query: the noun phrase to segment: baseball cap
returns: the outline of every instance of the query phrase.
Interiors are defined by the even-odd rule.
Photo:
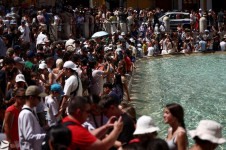
[[[17,63],[25,64],[23,63],[26,63],[22,60],[23,59],[17,56],[13,58],[15,59],[13,60]]]
[[[77,70],[77,65],[76,65],[71,61],[66,61],[63,66],[63,68],[69,68],[73,70]]]
[[[18,74],[15,79],[15,82],[26,82],[25,79],[24,75],[22,74]]]
[[[35,55],[34,51],[30,50],[28,51],[27,52],[27,57],[30,58],[34,57]]]
[[[39,69],[46,69],[47,67],[48,66],[44,63],[40,63],[42,64],[39,64]]]
[[[30,86],[26,89],[25,95],[28,96],[36,96],[43,97],[47,96],[47,94],[41,91],[41,90],[38,86],[34,85]]]
[[[54,83],[56,84],[52,84],[50,88],[52,90],[50,91],[55,91],[61,94],[62,96],[64,93],[60,84]]]

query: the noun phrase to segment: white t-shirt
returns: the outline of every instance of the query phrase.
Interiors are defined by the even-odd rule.
[[[66,95],[72,98],[72,97],[77,96],[82,96],[83,89],[82,87],[82,83],[79,77],[78,76],[79,82],[79,87],[77,91],[76,95],[70,94],[74,91],[75,91],[78,85],[78,81],[76,75],[71,75],[65,82],[64,90],[63,90],[65,94]]]
[[[58,117],[54,117],[58,114],[59,106],[58,100],[50,95],[45,97],[46,111],[47,115],[46,113],[46,120],[48,121],[48,125],[51,126],[55,125],[60,119],[60,117],[56,118]]]
[[[91,87],[90,88],[91,94],[100,95],[103,91],[103,86],[104,82],[103,75],[104,72],[100,70],[93,70],[92,75]]]
[[[19,25],[18,29],[21,33],[21,34],[20,38],[24,40],[22,41],[29,42],[30,42],[30,30],[28,26],[26,24],[24,27],[20,26]]]
[[[45,39],[48,39],[48,37],[44,34],[41,32],[37,37],[37,38],[36,42],[37,40],[36,45],[41,44],[43,44]]]
[[[221,51],[225,51],[226,49],[226,42],[225,41],[221,41],[220,44]]]

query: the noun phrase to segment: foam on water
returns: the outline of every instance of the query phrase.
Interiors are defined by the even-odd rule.
[[[188,130],[194,129],[201,119],[211,119],[220,123],[224,126],[223,131],[223,135],[226,139],[226,66],[226,54],[204,54],[206,55],[180,56],[175,56],[164,58],[153,58],[149,60],[141,60],[137,65],[137,70],[134,76],[134,79],[132,83],[132,88],[131,95],[137,98],[133,102],[137,110],[138,116],[143,115],[149,115],[154,119],[161,130],[159,135],[161,138],[165,138],[168,126],[163,123],[163,108],[168,103],[175,102],[180,104],[184,107],[185,113],[185,123]],[[226,143],[220,147],[217,149],[226,149]],[[193,140],[189,138],[189,143],[193,143]]]

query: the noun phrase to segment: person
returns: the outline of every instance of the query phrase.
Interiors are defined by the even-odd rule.
[[[82,83],[79,77],[77,71],[76,73],[77,68],[75,64],[71,61],[66,61],[63,66],[63,69],[62,74],[63,74],[68,78],[65,80],[64,91],[63,89],[64,95],[64,96],[60,106],[60,109],[65,109],[66,105],[67,107],[67,100],[68,102],[69,98],[72,98],[76,96],[82,96],[83,89],[82,87]]]
[[[59,120],[60,122],[62,111],[64,110],[60,109],[59,108],[59,102],[57,98],[58,96],[59,98],[59,96],[64,94],[62,90],[62,88],[60,84],[54,83],[56,84],[52,84],[50,88],[51,94],[45,97],[45,103],[47,110],[47,114],[46,118],[48,122],[48,125],[51,126],[56,125]]]
[[[6,109],[4,120],[4,131],[6,135],[7,139],[8,142],[9,140],[10,145],[10,149],[18,149],[19,147],[19,143],[18,126],[18,120],[19,114],[25,102],[25,89],[21,88],[19,88],[15,91],[15,95],[14,97],[15,103],[10,106]]]
[[[121,116],[124,126],[123,124],[123,129],[119,136],[117,140],[118,140],[117,145],[116,143],[115,147],[120,147],[122,144],[129,143],[129,141],[133,139],[133,133],[135,130],[134,122],[131,117],[129,117],[126,113],[122,112],[120,108],[118,107],[119,105],[119,100],[114,97],[107,95],[108,96],[103,96],[100,102],[99,103],[100,108],[102,108],[103,112],[104,113],[106,117],[111,118],[113,116],[120,118]]]
[[[217,148],[217,146],[226,142],[226,139],[222,137],[222,128],[223,128],[221,124],[215,121],[211,120],[201,120],[198,125],[196,129],[195,130],[191,130],[188,132],[190,136],[194,139],[195,143],[190,149],[191,150],[213,150]]]
[[[92,131],[89,132],[87,129],[82,126],[82,123],[84,123],[89,115],[91,108],[91,102],[89,98],[76,96],[69,101],[68,110],[69,115],[64,118],[62,122],[63,122],[63,124],[67,126],[72,133],[72,144],[70,145],[70,149],[85,149],[90,150],[97,149],[106,150],[113,146],[113,145],[121,132],[123,127],[122,118],[120,117],[117,122],[116,120],[113,124],[107,124],[99,128],[98,128],[100,132],[104,132],[104,129],[106,133],[106,130],[110,128],[108,127],[113,127],[113,129],[108,136],[106,136],[101,140],[96,137],[91,133]],[[96,134],[98,134],[97,131]]]
[[[168,145],[170,150],[186,150],[187,146],[187,137],[185,125],[184,120],[184,111],[182,106],[176,103],[170,103],[169,105],[168,103],[164,109],[164,115],[163,113],[164,121],[165,123],[170,125],[170,129],[169,127],[168,132],[166,139]]]
[[[226,51],[226,36],[225,34],[221,42],[220,43],[220,47],[221,51]]]
[[[34,85],[32,85],[27,88],[25,92],[26,100],[26,102],[22,109],[22,110],[19,115],[18,122],[19,137],[19,141],[20,149],[22,150],[26,149],[33,150],[41,150],[41,144],[44,139],[46,135],[43,131],[41,127],[37,118],[38,118],[35,112],[34,113],[34,108],[39,104],[41,97],[43,97],[47,96],[47,94],[41,91],[39,87]]]
[[[154,139],[149,142],[147,147],[146,150],[169,150],[169,148],[165,140],[158,138],[156,138]]]
[[[42,150],[68,150],[69,147],[71,143],[72,139],[72,135],[70,130],[66,127],[61,124],[57,124],[57,125],[52,126],[47,133],[47,135],[45,139],[42,144]]]
[[[160,130],[159,129],[155,124],[153,119],[149,116],[144,115],[140,117],[137,122],[136,129],[133,134],[136,138],[130,141],[130,143],[137,142],[139,142],[142,146],[142,147],[146,148],[149,142],[150,141],[156,138],[158,133],[156,133]]]

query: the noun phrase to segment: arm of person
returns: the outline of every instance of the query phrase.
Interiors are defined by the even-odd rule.
[[[91,150],[96,149],[107,150],[114,145],[114,144],[117,139],[123,128],[123,124],[122,119],[120,116],[119,120],[114,122],[114,128],[111,133],[102,140],[95,140],[97,141],[93,143],[89,148]]]
[[[9,141],[9,143],[12,143],[13,142],[11,138],[10,130],[12,126],[13,120],[14,117],[12,112],[7,112],[5,113],[4,122],[5,120],[4,127],[4,131],[6,135],[7,141]]]
[[[94,130],[90,131],[91,133],[92,134],[96,137],[100,139],[101,138],[104,136],[105,136],[105,135],[108,130],[108,129],[113,128],[114,124],[113,123],[116,118],[115,116],[112,116],[105,125],[102,126]]]
[[[19,126],[22,126],[18,128],[21,128],[24,139],[29,142],[39,141],[43,141],[46,135],[45,133],[35,133],[35,131],[38,131],[33,128],[38,126],[34,124],[37,124],[38,123],[39,125],[38,121],[35,121],[32,115],[32,113],[29,114],[25,115],[21,118],[22,119],[18,121]]]
[[[187,140],[186,133],[183,131],[182,131],[178,133],[177,137],[177,141],[176,141],[178,149],[179,150],[186,150],[187,146]]]

